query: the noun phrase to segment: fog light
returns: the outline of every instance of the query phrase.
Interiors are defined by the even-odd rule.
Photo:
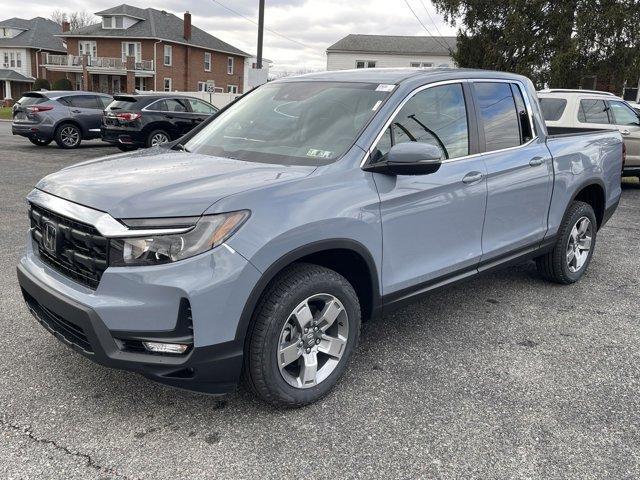
[[[150,351],[155,353],[174,354],[182,354],[186,352],[189,347],[189,344],[176,344],[170,343],[150,342],[144,341],[143,344],[146,349]]]

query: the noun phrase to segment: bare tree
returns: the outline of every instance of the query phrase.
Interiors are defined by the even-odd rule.
[[[95,16],[85,11],[79,11],[67,13],[57,9],[52,12],[50,19],[61,25],[63,22],[68,21],[70,25],[70,29],[73,30],[100,22]]]

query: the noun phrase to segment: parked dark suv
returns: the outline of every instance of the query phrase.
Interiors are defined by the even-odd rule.
[[[140,147],[153,147],[177,139],[219,111],[216,107],[200,99],[183,96],[164,95],[114,95],[114,101],[105,109],[102,126],[102,140],[117,145],[122,151],[133,150]]]
[[[82,140],[100,138],[100,127],[103,110],[112,100],[112,96],[93,92],[71,91],[35,91],[26,93],[14,106],[13,113],[12,134],[26,137],[36,146],[45,146],[55,140],[59,147],[69,149],[79,147]]]

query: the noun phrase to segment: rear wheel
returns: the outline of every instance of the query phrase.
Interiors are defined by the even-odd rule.
[[[67,123],[59,126],[57,129],[54,137],[57,144],[60,148],[69,149],[79,148],[82,138],[82,133],[79,127],[74,124]]]
[[[52,139],[50,139],[46,140],[35,137],[30,137],[29,140],[31,143],[37,146],[45,146],[49,145],[52,141]]]
[[[148,135],[146,145],[147,143],[147,147],[152,147],[161,145],[170,141],[170,137],[166,131],[160,130],[154,130]]]
[[[360,307],[358,298],[351,284],[336,272],[320,266],[308,264],[295,264],[279,275],[265,293],[258,307],[245,352],[244,378],[249,387],[262,399],[274,405],[294,407],[311,403],[321,398],[331,390],[344,372],[359,338],[360,322]]]
[[[591,260],[596,242],[597,222],[593,208],[585,202],[576,201],[571,204],[565,215],[559,230],[557,240],[552,251],[536,259],[537,267],[540,274],[547,279],[556,283],[565,284],[570,284],[579,280],[585,273]]]

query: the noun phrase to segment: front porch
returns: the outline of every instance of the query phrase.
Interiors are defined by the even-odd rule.
[[[25,92],[31,90],[34,80],[23,75],[13,70],[7,69],[0,69],[0,105],[9,106],[22,97]]]

